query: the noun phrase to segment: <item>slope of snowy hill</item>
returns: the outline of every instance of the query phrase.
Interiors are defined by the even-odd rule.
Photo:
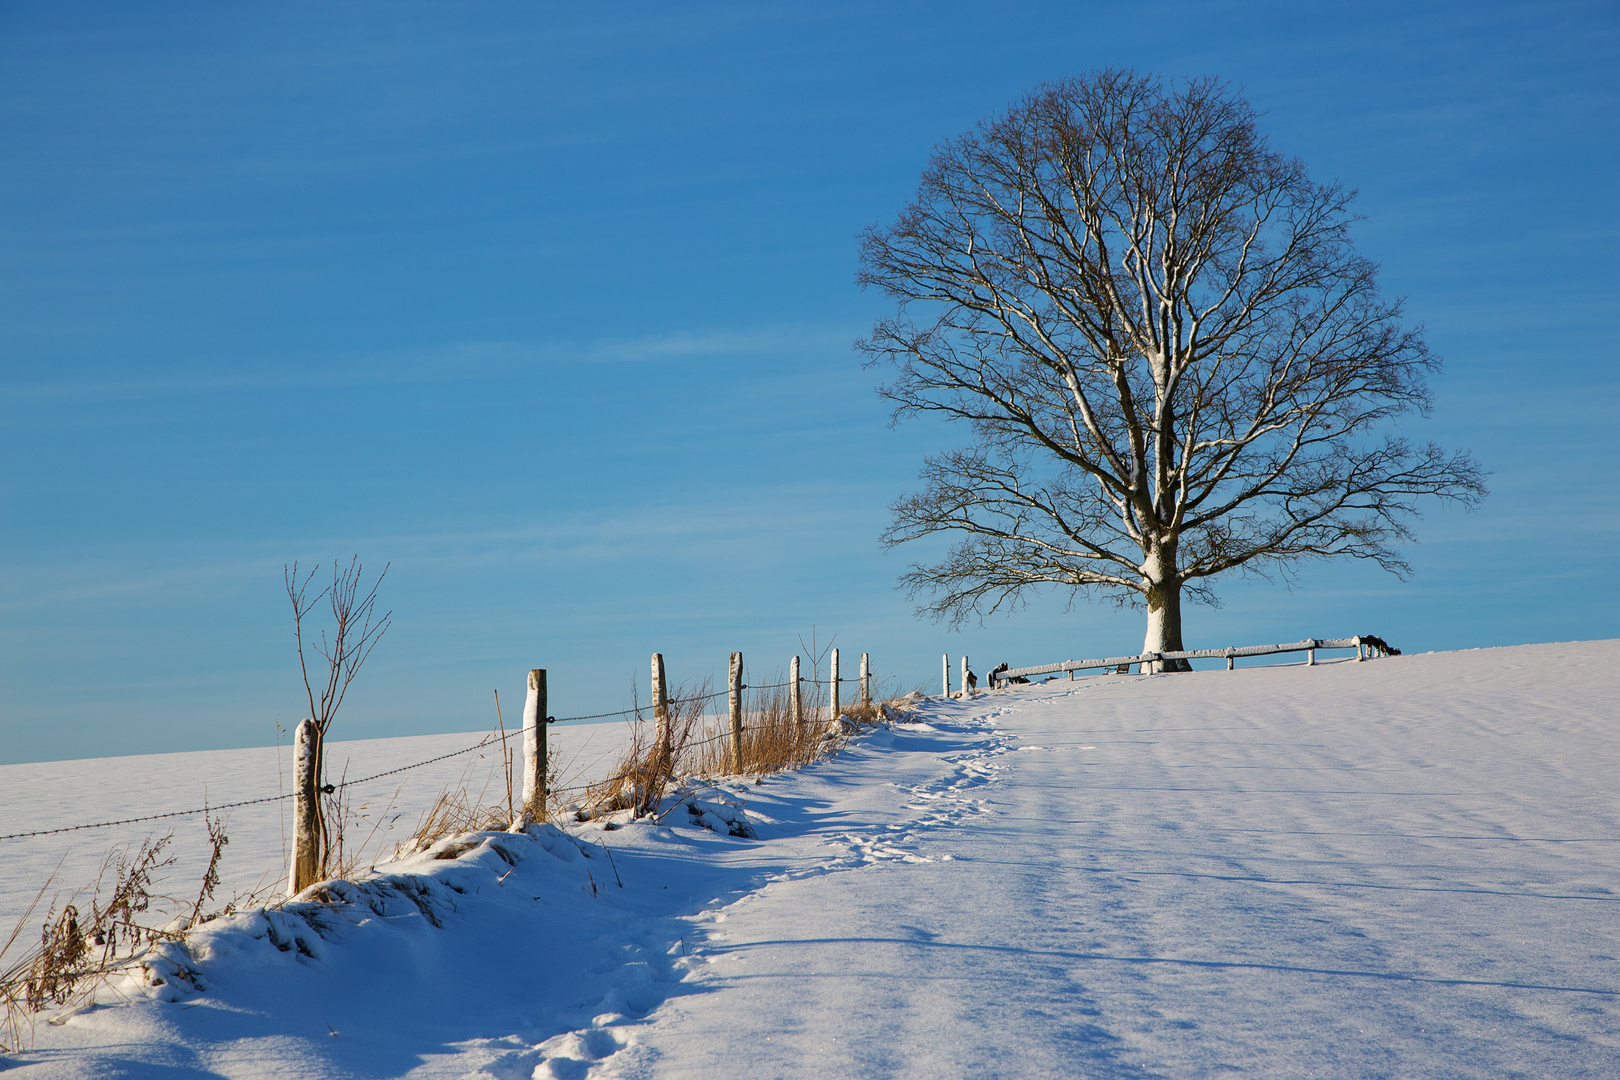
[[[34,1049],[11,1060],[31,1076],[431,1077],[1072,1076],[1608,1077],[1620,1074],[1620,808],[1616,783],[1620,642],[1605,641],[1168,676],[1111,676],[1020,687],[963,702],[929,701],[915,722],[867,734],[831,760],[796,774],[694,792],[660,822],[478,835],[392,865],[332,898],[218,920],[194,935],[192,955],[156,965],[162,985],[120,984],[102,1006],[38,1025]],[[747,821],[749,837],[702,827]]]

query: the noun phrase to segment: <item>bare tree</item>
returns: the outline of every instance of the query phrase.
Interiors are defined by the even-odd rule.
[[[356,555],[347,568],[333,561],[331,583],[312,596],[307,592],[319,568],[318,564],[300,580],[297,562],[284,567],[284,583],[293,608],[298,657],[311,718],[315,720],[318,733],[315,740],[315,778],[326,798],[317,802],[315,811],[320,840],[319,859],[321,877],[333,871],[343,858],[343,831],[348,810],[342,792],[324,780],[324,738],[355,676],[391,623],[391,611],[375,615],[377,591],[388,570],[388,563],[364,595],[359,592],[364,573]],[[318,640],[310,640],[309,646],[326,664],[318,700],[310,675],[305,636],[305,620],[324,599],[330,608],[331,624],[320,629]]]
[[[858,281],[894,298],[899,310],[859,343],[872,363],[892,364],[896,377],[881,390],[895,405],[895,419],[933,413],[971,426],[973,445],[926,459],[921,492],[897,500],[884,542],[892,546],[941,532],[960,538],[939,563],[914,565],[900,581],[927,615],[958,622],[1027,601],[1034,590],[1053,587],[1147,606],[1146,652],[1182,649],[1181,594],[1213,603],[1212,579],[1230,571],[1285,573],[1300,560],[1343,556],[1370,559],[1400,576],[1409,569],[1393,547],[1408,539],[1418,497],[1432,494],[1473,506],[1487,493],[1472,457],[1410,442],[1387,429],[1390,420],[1430,408],[1425,375],[1439,367],[1418,329],[1403,327],[1401,303],[1380,297],[1373,264],[1355,253],[1350,237],[1352,191],[1311,182],[1302,163],[1276,152],[1256,130],[1252,108],[1213,78],[1175,84],[1117,69],[1039,87],[1007,111],[935,151],[914,201],[892,226],[864,232]]]
[[[391,564],[386,564],[365,595],[358,592],[364,573],[356,555],[347,569],[333,562],[332,582],[311,598],[307,591],[320,566],[315,566],[300,582],[297,563],[284,568],[284,580],[294,613],[298,657],[311,715],[324,737],[355,675],[390,625],[391,611],[375,617],[376,593]],[[311,648],[327,663],[318,701],[310,679],[303,632],[305,619],[323,599],[328,600],[333,624],[320,630],[318,642],[311,641]]]

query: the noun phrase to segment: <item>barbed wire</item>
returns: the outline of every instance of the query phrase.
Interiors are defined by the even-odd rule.
[[[563,718],[551,717],[546,718],[547,724],[553,724],[584,720],[598,719],[629,715],[644,712],[649,706],[639,706],[634,708],[605,713]]]
[[[647,704],[613,712],[569,717],[547,717],[547,723],[552,724],[625,716],[644,713],[655,708],[652,702]],[[729,688],[708,694],[684,698],[672,698],[667,702],[671,705],[695,703],[728,696],[731,692]],[[791,686],[791,682],[758,686],[744,683],[740,690],[764,690],[779,689]],[[853,681],[842,678],[838,681]]]
[[[504,745],[506,741],[519,732],[512,732],[502,736],[491,735],[470,747],[376,774],[358,780],[341,782],[338,787],[356,786],[388,776],[397,774],[454,757],[469,753],[494,743]]]
[[[287,792],[280,795],[122,819],[0,835],[0,841],[20,839],[198,815],[247,806],[271,803],[293,798],[296,793]],[[345,780],[336,785],[336,790],[356,786],[470,753],[494,745],[504,746],[507,741],[520,734],[522,729],[517,729],[502,735],[490,734],[471,746],[355,780]],[[549,724],[645,713],[653,707],[648,705],[610,713],[558,718],[548,716],[545,721]],[[729,696],[730,688],[714,693],[670,700],[669,704],[688,704]],[[770,690],[792,686],[791,682],[759,686],[743,685],[742,690]],[[584,790],[599,784],[625,779],[629,773],[587,785],[557,790],[562,791]],[[712,738],[687,745],[698,746],[730,736],[732,732],[723,732]],[[820,680],[801,680],[819,685]]]
[[[245,806],[273,802],[292,797],[292,793],[205,807],[192,810],[168,812],[114,821],[92,823],[28,832],[0,835],[0,841],[121,825],[194,815]]]
[[[295,792],[287,792],[278,795],[202,807],[189,810],[167,812],[119,820],[0,835],[0,841],[38,836],[51,835],[81,830],[115,826],[211,813],[222,810],[281,801],[295,797]],[[342,781],[336,788],[355,786],[469,753],[494,743],[503,743],[507,740],[491,734],[472,746],[352,781]],[[517,732],[507,734],[507,739]]]

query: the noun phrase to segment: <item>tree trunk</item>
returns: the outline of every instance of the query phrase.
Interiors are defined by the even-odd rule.
[[[1143,577],[1147,601],[1147,623],[1142,653],[1184,650],[1181,621],[1181,582],[1177,569],[1174,543],[1161,542],[1150,550],[1143,564]],[[1142,673],[1165,671],[1191,671],[1190,664],[1183,659],[1142,664]]]

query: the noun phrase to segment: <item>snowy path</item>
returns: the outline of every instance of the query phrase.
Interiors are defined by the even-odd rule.
[[[277,951],[252,919],[218,929],[202,995],[85,1013],[41,1032],[30,1075],[851,1077],[1056,1076],[1608,1077],[1620,1074],[1620,808],[1616,795],[1620,641],[1408,657],[1369,663],[1058,683],[929,707],[925,723],[874,734],[822,766],[725,793],[743,804],[760,837],[740,840],[679,823],[498,841],[453,859],[405,867],[434,882],[441,928],[427,927],[414,909],[353,905],[340,926],[309,938],[311,956]]]
[[[781,881],[727,910],[706,943],[713,993],[684,996],[665,1008],[636,1051],[655,1076],[1620,1076],[1620,823],[1616,795],[1616,645],[1599,642],[1568,663],[1539,648],[1406,658],[1386,663],[1065,684],[1019,690],[957,722],[976,734],[941,755],[936,777],[901,779],[886,808],[876,761],[858,814],[873,824],[847,836],[869,869]]]

